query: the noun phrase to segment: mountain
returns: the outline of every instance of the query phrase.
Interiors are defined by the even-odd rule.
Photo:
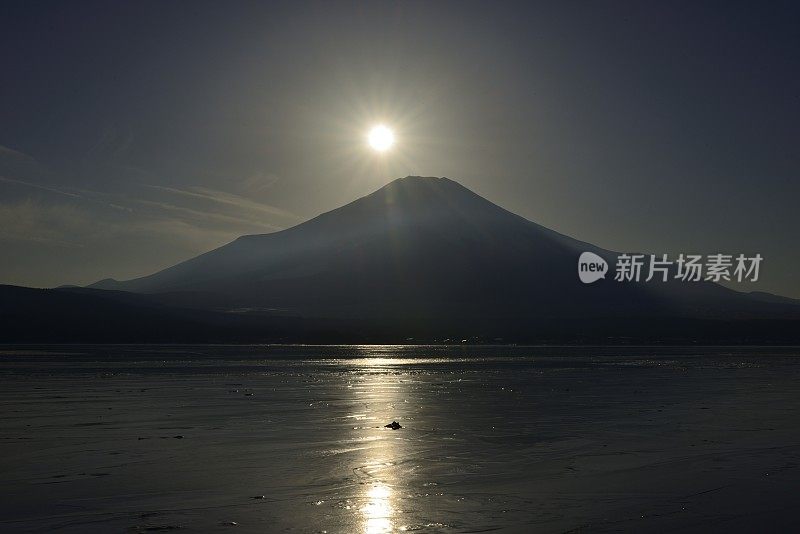
[[[87,288],[62,288],[47,294],[15,294],[16,298],[39,301],[25,317],[36,321],[37,308],[68,331],[83,332],[75,340],[91,340],[93,331],[124,333],[126,320],[139,333],[125,338],[155,340],[349,342],[462,339],[551,342],[782,342],[800,341],[800,307],[793,300],[761,294],[744,294],[707,282],[625,283],[607,279],[584,285],[577,277],[577,260],[582,252],[593,252],[606,260],[612,271],[618,254],[560,234],[507,211],[449,179],[411,176],[396,180],[369,195],[289,229],[269,234],[243,236],[224,246],[148,276],[127,281],[103,280]],[[7,319],[15,314],[11,308],[4,310]],[[93,315],[86,308],[104,311]]]
[[[162,303],[223,311],[236,310],[320,320],[333,319],[365,327],[434,335],[448,331],[471,332],[493,337],[528,335],[536,331],[592,331],[592,324],[610,325],[622,335],[632,333],[619,327],[619,322],[710,320],[780,320],[800,317],[800,308],[786,301],[752,297],[708,282],[626,283],[603,280],[587,286],[576,276],[578,255],[586,250],[604,257],[612,267],[618,254],[560,234],[507,211],[448,178],[410,176],[396,180],[369,195],[289,229],[275,233],[244,236],[224,246],[154,274],[129,281],[102,280],[90,287],[146,294]]]
[[[555,312],[574,313],[578,302],[588,311],[613,313],[650,299],[642,287],[583,286],[575,277],[577,255],[586,250],[608,255],[607,251],[557,233],[510,213],[447,178],[408,177],[397,180],[365,197],[285,231],[268,234],[244,236],[227,245],[147,277],[123,282],[105,280],[90,287],[172,296],[189,295],[198,306],[215,296],[229,307],[277,310],[314,317],[337,317],[438,320],[448,317],[460,324],[472,317],[518,314],[549,316]],[[615,306],[609,311],[607,304],[612,300]]]

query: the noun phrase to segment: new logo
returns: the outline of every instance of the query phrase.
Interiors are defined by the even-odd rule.
[[[586,284],[592,283],[602,278],[604,278],[608,270],[608,264],[603,258],[591,252],[583,252],[580,256],[578,262],[578,274],[581,281]]]

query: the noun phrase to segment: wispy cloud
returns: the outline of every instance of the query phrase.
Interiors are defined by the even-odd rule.
[[[301,220],[301,217],[280,208],[252,200],[241,196],[226,192],[202,187],[195,187],[187,189],[183,189],[154,185],[145,184],[146,187],[179,195],[206,200],[240,209],[251,210],[256,211],[297,221]]]
[[[33,161],[37,161],[33,157],[25,153],[15,149],[6,146],[0,145],[0,156],[6,156]]]
[[[160,198],[143,198],[126,195],[79,188],[66,188],[0,176],[0,182],[31,188],[76,200],[138,215],[138,220],[128,220],[126,224],[139,225],[149,220],[176,220],[210,231],[216,231],[233,234],[260,231],[278,231],[284,229],[286,225],[272,223],[275,218],[283,219],[300,220],[298,217],[286,211],[233,194],[204,188],[188,190],[152,185],[144,186],[151,190],[168,194],[190,201],[182,203],[170,202]],[[219,205],[223,210],[205,210],[196,204],[198,200]],[[33,210],[33,205],[28,205],[26,209]],[[47,218],[39,218],[40,222],[44,222]],[[8,231],[4,234],[8,239]]]
[[[242,226],[250,228],[257,227],[274,231],[282,230],[283,227],[270,224],[263,221],[223,214],[203,211],[183,206],[180,206],[166,202],[143,199],[135,199],[133,202],[175,214],[187,216],[196,222],[200,222],[205,226],[210,222],[225,223],[229,225]]]
[[[111,202],[97,200],[104,197],[112,197],[117,196],[97,191],[75,188],[64,188],[48,185],[35,183],[28,181],[10,178],[0,175],[0,182],[23,186],[72,198],[82,200],[93,202],[98,202],[106,206],[119,210],[131,212],[131,208],[127,207]]]
[[[28,199],[12,203],[0,203],[0,241],[24,241],[54,245],[61,247],[81,248],[99,241],[133,235],[154,237],[154,242],[161,241],[168,235],[186,241],[201,252],[210,246],[216,246],[238,236],[232,229],[220,229],[220,222],[230,222],[240,224],[238,220],[228,221],[222,216],[213,216],[217,224],[210,228],[201,226],[185,218],[153,216],[145,216],[132,221],[116,219],[112,217],[99,217],[97,213],[69,204],[43,203]],[[206,214],[168,205],[158,205],[159,210],[180,211],[199,217]]]
[[[264,189],[273,183],[262,178],[235,182],[236,193],[205,187],[174,187],[159,185],[160,177],[143,171],[114,173],[114,169],[94,169],[83,183],[102,183],[102,191],[51,171],[31,156],[0,146],[0,240],[9,254],[19,251],[34,256],[0,266],[0,280],[36,285],[66,283],[83,283],[108,276],[127,278],[143,275],[217,247],[245,234],[280,231],[303,220],[292,212],[256,200],[269,193]],[[59,266],[50,271],[40,259],[48,256],[58,259]],[[100,181],[101,173],[108,173],[109,179]]]
[[[81,195],[66,190],[51,186],[39,184],[21,180],[5,177],[7,176],[0,176],[0,181],[13,184],[20,185],[41,190],[74,198],[82,198]]]
[[[162,177],[140,169],[121,168],[111,165],[82,167],[85,177],[57,173],[31,155],[0,145],[0,240],[10,260],[0,263],[0,281],[36,285],[56,285],[62,283],[83,283],[108,276],[127,278],[143,275],[220,246],[242,235],[278,231],[303,220],[291,212],[258,200],[269,194],[266,189],[276,182],[276,177],[259,175],[255,178],[224,182],[234,189],[230,192],[207,187],[168,186]],[[106,139],[102,139],[94,151],[106,151]],[[115,148],[116,139],[108,141]]]

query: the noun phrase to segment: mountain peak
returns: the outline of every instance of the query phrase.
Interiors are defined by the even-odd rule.
[[[373,199],[379,199],[387,204],[403,205],[407,203],[424,205],[432,203],[436,204],[469,201],[474,203],[477,199],[486,204],[492,204],[474,192],[455,181],[445,177],[418,176],[411,175],[393,180],[373,193],[362,198],[362,200]]]
[[[390,186],[394,184],[415,184],[445,182],[454,182],[446,177],[424,176],[413,175],[409,175],[404,177],[398,178],[390,182],[387,186]]]
[[[379,190],[385,190],[389,191],[396,190],[418,190],[422,191],[439,190],[449,187],[456,187],[463,188],[460,184],[445,177],[419,176],[412,175],[398,178],[388,183]]]

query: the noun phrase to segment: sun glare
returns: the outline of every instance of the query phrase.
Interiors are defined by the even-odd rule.
[[[395,141],[394,133],[387,127],[383,125],[377,125],[371,129],[368,135],[368,140],[370,147],[379,152],[384,152],[391,148]]]

